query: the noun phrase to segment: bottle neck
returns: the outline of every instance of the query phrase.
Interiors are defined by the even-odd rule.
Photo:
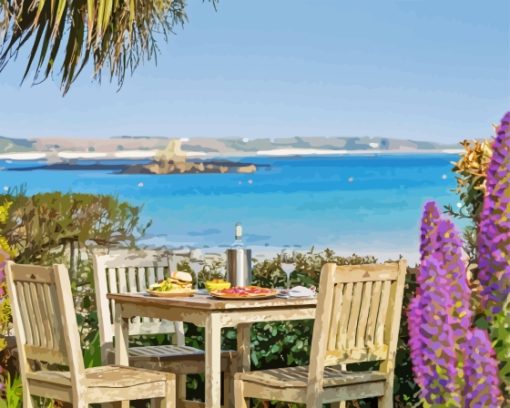
[[[241,224],[237,223],[235,227],[235,240],[233,244],[234,247],[241,247],[243,246],[242,237],[242,228]]]

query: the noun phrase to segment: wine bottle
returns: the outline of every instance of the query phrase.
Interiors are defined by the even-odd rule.
[[[243,238],[243,231],[241,223],[237,222],[235,226],[235,240],[229,249],[227,249],[227,280],[231,282],[232,286],[245,286],[251,284],[251,250],[244,247]]]
[[[239,222],[235,224],[235,239],[233,245],[232,243],[232,248],[243,248],[244,246],[242,239],[243,232],[241,222],[240,224]]]

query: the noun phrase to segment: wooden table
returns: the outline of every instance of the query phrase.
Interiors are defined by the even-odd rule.
[[[315,319],[316,298],[278,298],[251,300],[231,300],[215,299],[207,295],[196,295],[192,297],[159,298],[141,294],[109,294],[107,298],[115,300],[115,330],[116,364],[128,365],[128,331],[129,319],[136,316],[141,316],[193,323],[197,326],[205,328],[205,407],[210,408],[220,408],[221,378],[220,362],[221,344],[221,329],[227,327],[237,327],[237,371],[250,369],[250,327],[252,323],[261,322],[292,320]],[[226,406],[234,406],[232,396],[228,396]]]

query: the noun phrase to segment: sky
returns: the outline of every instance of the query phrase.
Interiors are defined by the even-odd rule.
[[[50,80],[33,87],[29,81],[19,86],[26,60],[11,61],[0,75],[0,135],[12,137],[108,137],[121,135],[183,137],[236,137],[355,136],[390,137],[452,143],[467,139],[492,136],[491,124],[498,122],[510,106],[510,2],[506,0],[483,2],[476,0],[220,0],[216,11],[207,1],[188,0],[189,22],[165,43],[161,38],[158,63],[148,62],[127,79],[122,89],[105,81],[99,84],[91,80],[92,68],[88,67],[66,96],[62,98],[58,81]]]

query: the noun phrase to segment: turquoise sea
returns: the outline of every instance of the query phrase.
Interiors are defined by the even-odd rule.
[[[457,203],[457,198],[451,190],[455,187],[455,178],[451,170],[451,162],[457,160],[459,156],[450,154],[386,155],[270,158],[265,157],[245,158],[239,161],[266,165],[253,174],[119,175],[111,170],[49,170],[42,168],[26,171],[27,167],[45,166],[45,162],[16,162],[0,161],[0,189],[24,185],[28,194],[52,191],[112,194],[137,205],[143,205],[143,219],[154,221],[142,243],[155,246],[215,248],[228,246],[233,241],[234,223],[241,222],[244,228],[245,244],[260,250],[287,247],[303,250],[330,247],[342,254],[374,254],[384,258],[403,255],[412,260],[417,259],[420,217],[424,203],[428,200],[435,200],[441,205]],[[77,164],[92,164],[84,161]]]

